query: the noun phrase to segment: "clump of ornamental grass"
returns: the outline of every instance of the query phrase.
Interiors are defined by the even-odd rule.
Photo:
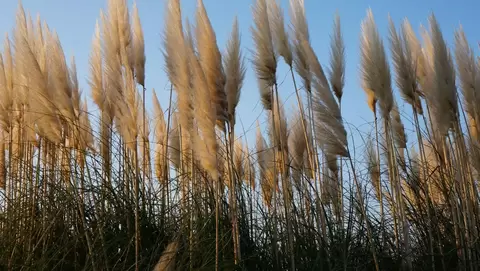
[[[390,18],[389,33],[390,56],[386,54],[382,39],[370,9],[360,27],[360,79],[375,120],[374,133],[361,147],[353,138],[364,135],[342,117],[341,107],[346,91],[345,55],[349,49],[342,36],[339,14],[335,16],[330,42],[330,61],[325,69],[312,46],[304,1],[291,0],[289,29],[280,3],[275,0],[256,0],[253,6],[252,48],[243,48],[240,23],[235,18],[227,43],[218,39],[204,3],[199,0],[192,26],[183,18],[180,0],[167,0],[162,40],[163,64],[171,88],[166,96],[152,89],[150,105],[147,101],[146,45],[141,20],[141,2],[130,7],[127,1],[109,0],[95,27],[89,59],[88,85],[82,86],[74,57],[66,57],[59,35],[38,17],[34,21],[19,3],[14,29],[6,35],[0,58],[0,270],[190,270],[199,269],[234,270],[434,270],[475,269],[478,246],[478,145],[478,114],[479,62],[461,27],[456,31],[454,48],[449,48],[436,18],[430,15],[428,28],[421,29],[421,42],[406,18],[398,30]],[[255,143],[250,142],[238,106],[242,103],[241,94],[248,81],[246,60],[251,60],[265,114],[265,123],[257,122]],[[277,83],[276,71],[285,63],[290,70],[294,90]],[[289,111],[284,103],[295,90],[297,104]],[[390,83],[389,56],[393,64],[395,84]],[[377,117],[383,119],[383,131],[378,130]],[[394,94],[398,91],[403,100],[395,101]],[[303,87],[306,100],[299,93]],[[296,75],[302,80],[297,87]]]

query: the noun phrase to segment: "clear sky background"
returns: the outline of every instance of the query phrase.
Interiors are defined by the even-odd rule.
[[[454,30],[462,23],[467,37],[477,53],[480,39],[480,1],[423,0],[385,1],[345,0],[305,0],[306,12],[313,46],[325,69],[329,61],[329,45],[333,19],[336,12],[340,15],[346,47],[346,82],[342,107],[344,121],[364,131],[370,130],[372,117],[365,101],[365,95],[360,87],[359,72],[359,40],[361,20],[365,17],[367,8],[371,7],[379,29],[384,38],[384,42],[388,47],[388,17],[389,13],[397,26],[406,16],[417,31],[421,24],[428,25],[427,17],[433,12],[438,20],[449,45],[453,45]],[[88,60],[95,23],[99,16],[100,10],[106,6],[106,0],[22,0],[25,10],[35,17],[38,13],[59,36],[68,60],[73,54],[76,58],[78,73],[82,89],[86,95],[90,92],[87,82],[89,69]],[[250,60],[251,55],[249,50],[253,49],[250,30],[252,24],[251,7],[254,0],[204,0],[208,14],[217,35],[217,41],[222,52],[229,36],[234,16],[238,17],[242,38],[243,51],[247,59],[247,74],[238,109],[237,134],[243,134],[242,122],[245,130],[252,131],[247,134],[252,148],[256,119],[264,123],[266,118],[262,110],[255,78]],[[163,108],[167,110],[169,85],[164,70],[164,63],[161,51],[166,0],[136,0],[142,22],[145,36],[147,62],[146,73],[147,95],[150,105],[151,89],[155,88]],[[279,63],[278,78],[282,100],[285,101],[287,114],[291,112],[295,101],[294,88],[282,59]],[[3,0],[0,12],[0,33],[10,32],[15,22],[15,16],[18,4],[17,0]],[[182,0],[182,10],[184,17],[190,17],[193,23],[196,0]],[[280,0],[287,15],[288,0]],[[405,116],[406,127],[408,127],[409,117]],[[398,99],[400,108],[403,109],[403,103]],[[409,108],[405,107],[405,112],[410,113]],[[130,7],[133,2],[129,0]],[[92,110],[97,109],[91,105]]]

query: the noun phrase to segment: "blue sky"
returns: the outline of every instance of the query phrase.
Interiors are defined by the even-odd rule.
[[[389,13],[397,26],[406,16],[416,30],[422,24],[427,24],[428,15],[434,12],[441,26],[447,42],[451,45],[454,31],[461,23],[477,54],[480,35],[478,28],[480,21],[478,13],[480,2],[474,1],[420,0],[386,1],[341,0],[337,1],[305,0],[306,10],[313,47],[323,65],[328,66],[329,38],[335,13],[340,15],[346,47],[346,83],[342,109],[345,121],[358,127],[362,130],[369,129],[372,117],[365,102],[365,97],[359,83],[359,45],[360,23],[366,13],[367,8],[372,8],[378,27],[387,46],[388,20]],[[76,58],[80,82],[84,93],[90,93],[87,83],[88,73],[88,59],[94,27],[100,11],[106,5],[106,0],[22,0],[24,7],[34,18],[38,13],[49,26],[57,31],[68,59],[73,54]],[[247,58],[247,75],[238,110],[237,134],[243,134],[242,122],[245,130],[251,130],[248,137],[254,136],[255,120],[264,121],[255,78],[251,67],[249,50],[253,49],[249,29],[252,23],[251,8],[253,0],[203,0],[216,33],[219,46],[223,51],[229,35],[234,17],[238,17],[242,38],[243,51]],[[151,97],[151,89],[155,88],[164,110],[168,104],[168,82],[164,72],[164,64],[161,52],[161,39],[164,23],[165,0],[136,0],[145,33],[147,64],[146,71],[147,97]],[[282,98],[286,103],[286,113],[291,112],[295,102],[294,89],[284,62],[280,61],[277,75]],[[14,0],[4,0],[0,12],[0,33],[10,32],[15,23],[15,15],[18,3]],[[193,18],[196,0],[182,0],[183,15]],[[281,0],[282,7],[287,10],[289,0]],[[254,143],[249,139],[251,148]],[[404,104],[399,101],[401,109]]]

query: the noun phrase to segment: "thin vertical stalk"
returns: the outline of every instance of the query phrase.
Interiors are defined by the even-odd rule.
[[[338,180],[340,183],[340,191],[338,191],[340,199],[340,212],[338,220],[339,228],[340,226],[342,230],[344,226],[343,224],[344,208],[344,200],[343,193],[344,189],[343,176],[343,157],[339,157],[340,165],[340,173],[339,180]],[[342,112],[342,106],[341,99],[342,98],[338,97],[339,111]],[[346,255],[344,255],[344,260],[346,260]]]
[[[380,271],[376,254],[375,249],[372,238],[372,234],[370,226],[368,220],[366,213],[367,215],[366,205],[365,205],[362,193],[360,184],[357,179],[357,175],[352,160],[350,153],[350,152],[347,145],[348,158],[352,172],[354,178],[354,182],[357,189],[357,192],[360,202],[362,214],[365,218],[366,227],[367,231],[367,234],[370,244],[371,251],[373,258],[376,271]]]
[[[189,187],[188,191],[190,191],[189,206],[189,256],[190,259],[189,262],[189,270],[193,270],[193,265],[194,259],[193,261],[194,242],[193,238],[194,238],[193,234],[194,220],[195,216],[194,209],[195,211],[194,203],[194,199],[195,199],[197,195],[196,193],[197,189],[196,188],[197,186],[194,174],[194,152],[192,148],[190,151],[190,178]]]
[[[432,216],[431,211],[431,206],[433,206],[432,202],[431,201],[431,197],[429,185],[427,183],[426,187],[427,209],[427,215],[429,223],[428,232],[429,242],[429,246],[431,257],[432,270],[435,270],[435,264],[434,243],[434,238],[432,230],[433,226]],[[431,113],[430,108],[428,102],[426,104],[429,121],[432,132],[433,134],[433,123],[431,117]],[[425,115],[423,115],[423,119],[426,127],[428,127]],[[418,118],[417,114],[413,114],[415,119],[418,124]],[[433,138],[428,131],[430,130],[427,128],[428,136],[429,138]],[[419,143],[422,147],[423,149],[423,141],[419,141]],[[444,150],[446,150],[445,146],[444,145]],[[425,162],[427,161],[425,157]],[[425,152],[424,151],[424,156],[425,156]],[[420,133],[419,131],[416,133]]]
[[[164,162],[165,167],[164,172],[165,176],[163,177],[164,179],[165,186],[163,190],[164,191],[165,191],[163,199],[164,205],[166,200],[166,206],[163,207],[164,209],[161,216],[166,218],[166,209],[169,209],[169,196],[170,198],[169,189],[169,163],[168,159],[169,155],[168,156],[169,147],[168,149],[169,140],[171,116],[172,98],[173,88],[173,84],[170,85],[169,97],[169,101],[168,112],[166,137],[165,141]]]
[[[215,270],[217,271],[221,270],[219,268],[219,258],[220,246],[219,242],[220,238],[220,189],[221,185],[220,184],[220,179],[215,185],[215,191],[216,189],[215,198],[216,196],[215,206],[216,232],[215,245],[216,249],[215,256]]]
[[[382,233],[381,234],[381,238],[384,246],[386,244],[385,229],[384,203],[383,202],[383,192],[381,174],[381,168],[380,157],[381,157],[379,145],[379,138],[378,123],[378,119],[376,111],[376,107],[373,112],[374,118],[375,133],[376,141],[376,145],[377,159],[379,159],[379,161],[377,161],[378,167],[378,172],[380,173],[379,182],[379,193],[380,213],[381,225],[380,225]],[[397,242],[397,236],[396,223],[395,225],[394,232],[395,239]]]
[[[229,193],[230,195],[230,203],[232,207],[232,226],[234,249],[234,259],[236,266],[241,260],[241,254],[239,240],[238,224],[237,201],[236,191],[237,187],[236,176],[233,171],[233,157],[234,135],[234,127],[228,122],[228,140],[225,130],[224,133],[227,155],[227,163],[230,185]]]
[[[312,146],[310,146],[310,142],[305,121],[305,111],[304,109],[302,100],[300,96],[299,91],[297,87],[296,81],[292,67],[290,67],[290,71],[295,90],[297,102],[300,111],[302,128],[304,132],[304,136],[307,143],[306,146],[307,150],[307,154],[309,158],[310,168],[312,172],[312,176],[315,176],[315,172],[313,158],[313,153]]]
[[[447,180],[452,180],[455,193],[455,201],[458,201],[458,205],[457,205],[460,210],[458,220],[459,218],[459,224],[461,228],[461,233],[462,245],[460,246],[460,250],[462,255],[461,259],[463,264],[464,264],[463,269],[465,269],[471,260],[470,258],[471,254],[470,252],[468,243],[470,238],[469,225],[469,215],[467,197],[465,189],[465,185],[462,173],[459,180],[456,179],[454,171],[456,165],[461,165],[458,148],[454,152],[453,148],[454,144],[452,143],[457,141],[455,140],[452,141],[450,134],[445,137],[442,137],[442,141],[443,155],[444,161],[442,161],[446,168],[447,174]],[[451,154],[451,157],[449,156],[447,150],[448,150],[447,139],[452,149],[450,150]]]
[[[273,243],[274,243],[273,247],[275,258],[275,269],[280,268],[279,261],[277,245],[277,230],[278,232],[277,223],[277,180],[277,172],[276,161],[277,163],[276,156],[276,148],[277,147],[273,146],[273,187],[272,199],[273,215]],[[275,132],[275,116],[273,108],[272,109],[272,128]],[[273,98],[274,92],[274,88],[272,85],[270,96],[271,94],[271,98]]]
[[[291,266],[292,270],[296,270],[295,265],[295,254],[293,242],[293,234],[291,222],[291,217],[290,213],[291,203],[289,199],[290,197],[288,189],[289,185],[287,185],[287,179],[286,181],[287,175],[285,165],[286,160],[285,153],[283,149],[283,139],[281,135],[279,135],[280,145],[282,146],[280,155],[282,172],[281,176],[282,182],[282,186],[284,201],[284,209],[286,218],[287,234],[287,238],[289,246],[290,254]],[[275,93],[275,100],[277,104],[277,108],[280,109],[278,91],[278,87],[275,83],[274,95]],[[275,123],[275,119],[273,115],[273,128],[275,132],[275,128],[276,130]],[[278,127],[279,131],[282,127]],[[272,116],[274,111],[272,110]]]
[[[313,118],[313,109],[312,94],[309,92],[307,92],[308,100],[309,118],[310,122],[310,127],[312,134],[312,154],[313,164],[312,169],[314,185],[315,191],[314,191],[316,198],[317,220],[317,225],[318,231],[320,231],[322,235],[318,235],[318,241],[319,247],[322,243],[322,236],[325,241],[326,237],[326,232],[322,229],[326,224],[325,217],[321,207],[322,204],[320,198],[320,193],[321,189],[319,176],[316,171],[321,169],[320,168],[319,156],[316,141],[316,134],[314,129]]]
[[[478,203],[479,198],[478,193],[474,179],[472,171],[471,163],[468,158],[466,147],[462,141],[462,149],[465,160],[466,159],[465,163],[469,178],[469,189],[472,196],[471,201],[472,205],[476,202],[478,206],[472,206],[473,210],[473,214],[472,228],[474,232],[473,240],[477,240],[479,234],[478,230],[474,225],[479,224]],[[472,133],[471,133],[469,125],[466,125],[467,133],[470,145],[473,145]],[[460,111],[462,114],[465,123],[467,123],[467,119],[463,107],[462,103],[459,103],[460,107]],[[458,128],[461,133],[460,125]],[[478,254],[476,255],[473,256],[478,256]]]
[[[142,99],[142,110],[143,118],[142,116],[143,124],[143,136],[142,140],[143,142],[142,146],[143,150],[143,155],[144,157],[142,158],[143,162],[142,180],[142,184],[143,190],[142,188],[143,202],[142,206],[143,208],[143,212],[145,212],[146,200],[145,193],[146,195],[145,186],[147,173],[146,175],[147,168],[147,159],[144,158],[150,157],[148,153],[148,156],[146,152],[147,151],[147,147],[146,147],[148,135],[146,133],[146,115],[145,100],[146,90],[145,86],[143,86]],[[151,162],[149,161],[148,161],[149,164]]]
[[[396,182],[396,178],[394,166],[392,158],[391,135],[389,128],[390,128],[389,121],[387,118],[384,118],[384,126],[385,140],[387,144],[387,158],[389,177],[390,182],[391,198],[393,217],[394,225],[395,243],[397,250],[400,248],[400,242],[398,226],[398,196]]]
[[[135,175],[134,182],[135,204],[135,271],[139,271],[140,251],[140,234],[139,207],[139,178],[138,153],[138,142],[136,142],[135,145],[134,155]],[[135,136],[136,140],[138,140],[138,136],[139,135]]]
[[[471,244],[473,244],[472,240],[474,237],[472,232],[476,228],[474,223],[470,219],[476,217],[472,210],[472,203],[473,201],[470,188],[470,181],[464,173],[464,170],[459,171],[462,183],[461,184],[463,192],[465,205],[465,222],[467,245],[467,259],[470,263],[472,260],[472,255]],[[461,130],[458,121],[456,119],[454,128],[455,140],[455,145],[456,151],[458,155],[457,159],[460,165],[461,169],[468,170],[468,166],[464,149],[464,141]],[[474,268],[470,265],[472,270]]]

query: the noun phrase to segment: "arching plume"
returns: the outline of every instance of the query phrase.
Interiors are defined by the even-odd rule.
[[[208,82],[204,74],[200,65],[200,61],[195,55],[192,47],[190,47],[188,51],[188,57],[192,72],[192,80],[195,86],[194,95],[195,105],[194,107],[196,130],[193,135],[193,146],[196,158],[214,181],[218,181],[217,156],[217,144],[215,130],[216,115],[215,106],[215,101],[212,101],[210,94]]]
[[[216,36],[207,14],[202,0],[198,0],[197,4],[196,21],[196,37],[198,56],[200,64],[204,74],[207,86],[210,92],[210,96],[216,109],[216,122],[222,130],[228,117],[227,114],[227,98],[225,92],[225,75],[223,69],[221,55],[217,45]]]
[[[307,143],[302,125],[301,124],[301,114],[297,111],[292,119],[289,123],[289,128],[288,145],[289,153],[291,157],[292,176],[294,181],[298,184],[300,180],[302,171],[304,166],[304,156],[306,152]],[[307,159],[307,164],[309,164],[308,161]]]
[[[473,49],[470,46],[464,32],[461,26],[455,33],[455,55],[458,73],[460,81],[461,90],[463,95],[463,102],[465,110],[470,120],[470,133],[478,140],[480,125],[480,109],[477,107],[480,102],[480,72],[478,69]]]
[[[391,85],[390,71],[383,43],[378,32],[371,9],[367,9],[367,17],[362,21],[361,30],[362,32],[360,40],[361,44],[361,70],[362,86],[367,94],[369,105],[374,112],[375,105],[375,100],[378,100],[381,111],[384,118],[388,117],[393,105],[393,97]],[[373,94],[374,98],[371,97]]]
[[[153,104],[154,114],[153,118],[154,132],[154,137],[155,149],[154,147],[155,155],[154,154],[155,173],[157,178],[162,181],[167,181],[165,177],[165,155],[166,136],[167,129],[164,117],[164,113],[162,109],[159,101],[156,94],[155,90],[153,90]]]
[[[145,87],[145,65],[146,61],[145,50],[145,45],[144,36],[140,19],[136,2],[134,2],[132,14],[133,45],[132,56],[134,64],[135,76],[137,83],[144,87]]]
[[[285,23],[284,14],[282,9],[277,1],[278,0],[267,0],[267,8],[271,30],[273,38],[273,43],[277,53],[282,56],[285,62],[292,68],[293,63],[293,59],[291,47],[288,35],[285,27]]]
[[[178,117],[179,124],[182,128],[182,147],[184,150],[189,149],[190,141],[190,135],[193,129],[193,108],[192,101],[191,76],[187,54],[187,49],[188,41],[185,40],[185,36],[183,30],[181,13],[179,0],[169,0],[165,20],[165,26],[163,38],[164,49],[164,53],[167,74],[177,93]]]
[[[309,31],[305,13],[304,0],[290,0],[290,15],[293,34],[292,35],[293,41],[294,59],[293,59],[296,72],[299,74],[303,81],[304,87],[306,91],[311,92],[311,76],[308,57],[304,47],[302,43],[310,43]]]
[[[270,110],[272,109],[271,87],[275,86],[276,80],[277,58],[273,45],[272,37],[270,29],[270,24],[268,16],[267,7],[265,0],[256,0],[255,4],[252,11],[254,20],[255,27],[251,27],[251,30],[255,47],[253,58],[253,63],[259,84],[259,88],[262,102],[265,109]]]
[[[232,30],[231,36],[228,42],[226,52],[224,58],[224,68],[226,76],[225,89],[227,98],[228,106],[228,119],[233,127],[235,123],[236,112],[235,111],[239,101],[245,75],[246,70],[240,46],[240,35],[238,27],[238,21],[239,20],[235,19]]]
[[[35,120],[38,134],[46,138],[52,142],[58,143],[61,141],[60,126],[55,114],[56,110],[52,103],[52,98],[47,87],[47,79],[42,72],[28,41],[28,32],[25,14],[22,6],[20,5],[17,15],[17,25],[15,31],[15,55],[23,57],[16,58],[16,72],[18,72],[18,78],[24,79],[22,82],[18,82],[21,87],[17,90],[23,99],[23,104],[28,104],[31,117]]]
[[[330,51],[330,61],[329,78],[332,89],[335,95],[340,102],[343,94],[343,90],[345,83],[345,47],[341,31],[340,16],[337,14],[335,17],[333,28],[333,34],[331,38]]]
[[[398,88],[403,99],[409,104],[415,106],[418,98],[416,92],[417,84],[416,80],[415,67],[413,64],[411,50],[407,45],[405,41],[405,34],[399,35],[391,18],[389,17],[390,34],[389,38],[390,42],[390,49],[394,66],[395,72],[395,80]]]
[[[381,186],[381,176],[378,156],[374,148],[374,144],[372,139],[370,136],[367,140],[366,145],[366,154],[367,166],[368,172],[370,176],[370,180],[375,190],[375,194],[377,198],[378,199],[382,199],[381,195],[382,191]]]
[[[100,32],[100,27],[97,21],[95,28],[95,32],[92,43],[92,48],[91,50],[89,64],[90,62],[90,74],[89,83],[91,90],[91,95],[94,102],[99,108],[102,112],[103,110],[109,111],[107,108],[107,103],[103,79],[103,69],[102,52]]]
[[[432,61],[433,65],[434,83],[431,95],[426,99],[430,101],[432,112],[435,116],[439,131],[444,136],[452,125],[452,122],[456,121],[458,113],[458,105],[455,81],[455,72],[452,57],[444,39],[437,21],[433,14],[429,17],[430,31],[433,50]]]
[[[347,135],[343,123],[340,110],[338,104],[335,100],[334,96],[331,91],[327,79],[315,53],[314,52],[309,43],[305,42],[303,44],[312,71],[313,93],[314,126],[317,136],[316,138],[319,145],[327,154],[331,155],[348,156],[347,147]]]

